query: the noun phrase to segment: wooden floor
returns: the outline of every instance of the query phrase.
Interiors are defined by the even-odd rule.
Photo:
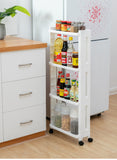
[[[117,158],[117,95],[115,95],[110,97],[110,110],[104,113],[103,113],[102,117],[95,117],[91,118],[91,135],[94,139],[94,143],[90,144],[85,139],[85,145],[81,148],[77,143],[77,141],[73,139],[61,134],[61,133],[55,131],[53,135],[49,135],[47,132],[47,135],[43,137],[12,146],[5,148],[0,149],[0,158]]]

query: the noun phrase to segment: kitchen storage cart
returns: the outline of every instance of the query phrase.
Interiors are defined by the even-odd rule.
[[[50,87],[51,93],[50,91],[51,105],[51,116],[50,129],[49,133],[53,134],[53,130],[56,130],[74,138],[79,140],[79,144],[80,146],[84,145],[83,138],[88,137],[88,142],[92,142],[93,140],[90,136],[90,102],[91,96],[90,92],[91,88],[90,89],[91,85],[90,86],[91,81],[90,77],[91,77],[90,73],[91,69],[90,67],[91,62],[90,43],[90,30],[86,30],[80,31],[77,33],[68,32],[56,31],[55,28],[50,28],[50,63],[49,61],[50,67]],[[78,61],[79,66],[78,68],[74,68],[61,65],[57,64],[55,64],[53,60],[54,58],[54,43],[57,34],[65,35],[74,37],[74,39],[79,43],[76,43],[78,49],[79,57]],[[78,75],[79,86],[78,91],[79,102],[74,102],[70,100],[65,99],[58,96],[57,96],[56,92],[56,88],[57,74],[58,70],[60,70],[60,68],[63,72],[68,71],[74,74],[77,73]],[[69,131],[63,130],[62,127],[59,128],[54,125],[54,117],[56,116],[54,111],[55,109],[55,105],[56,101],[66,102],[66,106],[76,107],[78,114],[78,134],[74,134]]]

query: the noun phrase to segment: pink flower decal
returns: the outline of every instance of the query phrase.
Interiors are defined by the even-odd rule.
[[[98,21],[100,24],[101,20],[101,8],[97,7],[99,6],[95,6],[90,9],[89,10],[89,21],[93,23],[94,23]]]

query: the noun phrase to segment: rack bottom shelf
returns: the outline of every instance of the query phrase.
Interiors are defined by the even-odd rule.
[[[54,125],[50,124],[50,128],[58,131],[69,136],[74,138],[77,139],[79,138],[79,135],[75,135],[68,131],[64,131],[63,129],[55,127]]]

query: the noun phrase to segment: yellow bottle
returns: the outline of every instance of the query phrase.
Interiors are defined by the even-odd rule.
[[[61,34],[58,34],[57,37],[56,41],[55,39],[54,48],[55,48],[54,53],[54,63],[61,65],[62,64],[61,59],[61,53],[63,46],[63,40],[61,38]]]

